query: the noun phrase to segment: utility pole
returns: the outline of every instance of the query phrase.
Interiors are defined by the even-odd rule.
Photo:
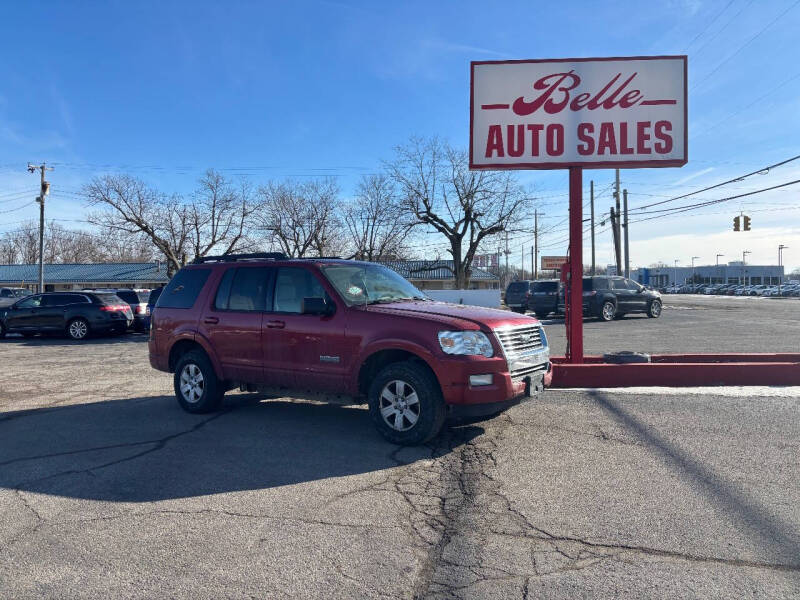
[[[34,173],[39,169],[41,178],[40,195],[35,199],[40,205],[39,249],[39,276],[38,293],[44,292],[44,271],[43,266],[44,232],[45,199],[49,192],[50,184],[45,179],[45,172],[54,170],[54,167],[47,167],[45,162],[38,166],[28,163],[27,169],[30,173]]]
[[[674,259],[674,264],[673,281],[673,285],[677,287],[677,266],[679,261],[678,259]]]
[[[721,257],[725,255],[723,254],[716,254],[716,266],[719,266],[719,257]]]
[[[538,278],[538,209],[535,209],[534,214],[534,247],[532,248],[533,270],[534,276],[534,280]]]
[[[509,256],[510,252],[508,246],[508,230],[505,233],[505,270],[506,286],[508,285],[509,275]]]
[[[591,217],[591,266],[592,264],[591,271],[593,277],[596,273],[595,246],[595,223],[594,200],[594,194],[593,179],[590,183],[590,195]]]
[[[525,254],[524,243],[521,247],[521,277],[522,279],[526,279],[525,274],[524,262],[525,258]]]
[[[695,263],[695,259],[701,258],[697,256],[693,256],[692,259],[692,283],[694,286],[697,282],[696,283]]]
[[[623,205],[624,213],[624,252],[625,274],[626,279],[630,277],[629,241],[628,222],[628,213],[627,190],[626,188],[623,192],[624,206]]]
[[[610,216],[612,233],[613,237],[615,253],[616,274],[620,275],[622,271],[621,264],[621,253],[618,224],[619,226],[619,213],[615,212],[613,205],[610,209]]]
[[[616,220],[615,230],[616,238],[616,257],[617,275],[622,274],[621,243],[621,208],[620,185],[620,176],[619,169],[615,169],[615,190],[614,195],[616,212],[615,210]]]

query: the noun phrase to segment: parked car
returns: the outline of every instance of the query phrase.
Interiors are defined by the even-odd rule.
[[[149,325],[149,320],[147,316],[147,309],[150,292],[150,290],[119,289],[115,291],[116,295],[128,304],[131,308],[134,319],[133,322],[133,327],[135,331],[145,331]]]
[[[29,296],[21,299],[13,305],[0,309],[0,339],[8,333],[19,333],[25,336],[30,336],[40,333],[62,333],[75,340],[82,340],[94,333],[124,333],[133,321],[133,316],[129,306],[114,294],[87,292],[51,292]]]
[[[533,282],[531,293],[528,299],[528,308],[534,311],[537,318],[542,319],[553,313],[558,313],[559,296],[563,289],[563,285],[560,280],[538,280]]]
[[[502,310],[444,303],[431,300],[395,272],[379,264],[335,259],[287,259],[278,253],[202,258],[180,270],[162,292],[151,315],[149,354],[152,367],[172,374],[176,398],[181,407],[192,414],[217,410],[226,391],[233,388],[285,395],[322,394],[344,396],[356,403],[367,403],[375,427],[389,442],[400,444],[420,444],[436,436],[447,417],[482,417],[496,414],[527,397],[539,393],[550,381],[549,347],[542,326],[536,319]]]
[[[150,291],[148,298],[146,309],[145,318],[145,326],[148,330],[150,327],[152,314],[158,299],[164,288],[164,286],[161,286]]]
[[[0,307],[8,306],[14,303],[18,300],[31,294],[31,292],[25,288],[3,287],[0,290]]]
[[[660,293],[648,289],[629,279],[617,276],[583,277],[583,316],[593,316],[605,321],[622,318],[627,313],[644,313],[653,318],[659,318],[663,306]],[[559,304],[559,309],[563,311],[564,303],[563,291]]]
[[[523,314],[528,310],[528,303],[532,293],[532,287],[534,282],[529,280],[522,280],[512,282],[508,285],[505,294],[505,305],[515,312]]]

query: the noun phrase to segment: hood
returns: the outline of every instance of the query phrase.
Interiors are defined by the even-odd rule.
[[[482,329],[489,330],[508,325],[538,324],[536,319],[504,310],[474,306],[433,301],[415,302],[406,301],[393,303],[371,305],[367,306],[367,311],[416,318],[424,318],[440,322],[457,329]]]

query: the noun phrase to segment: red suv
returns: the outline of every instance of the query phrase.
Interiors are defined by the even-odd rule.
[[[550,381],[549,347],[538,320],[506,311],[432,301],[393,270],[377,264],[337,259],[286,259],[283,255],[270,253],[201,258],[180,270],[166,287],[153,310],[149,344],[151,366],[174,375],[175,394],[181,406],[192,414],[218,409],[225,391],[236,388],[282,396],[344,398],[353,403],[367,403],[378,432],[395,444],[420,444],[437,435],[447,417],[472,418],[496,414],[543,389]]]

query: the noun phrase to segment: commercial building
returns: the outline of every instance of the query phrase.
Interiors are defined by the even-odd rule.
[[[45,264],[44,269],[45,291],[59,291],[89,288],[139,288],[152,289],[166,284],[169,280],[165,263],[152,262],[148,263],[65,264]],[[38,289],[38,264],[22,264],[20,265],[0,265],[0,286],[23,287],[33,290]]]
[[[410,281],[418,288],[422,290],[442,290],[455,289],[455,278],[453,272],[453,260],[441,260],[437,261],[429,260],[398,261],[377,261],[394,270]],[[498,289],[500,284],[499,277],[485,269],[472,267],[469,289]]]
[[[784,267],[775,265],[753,265],[744,263],[740,261],[733,261],[726,264],[666,267],[646,268],[631,269],[631,279],[643,284],[658,288],[673,285],[683,285],[687,283],[761,285],[776,285],[784,283]]]

